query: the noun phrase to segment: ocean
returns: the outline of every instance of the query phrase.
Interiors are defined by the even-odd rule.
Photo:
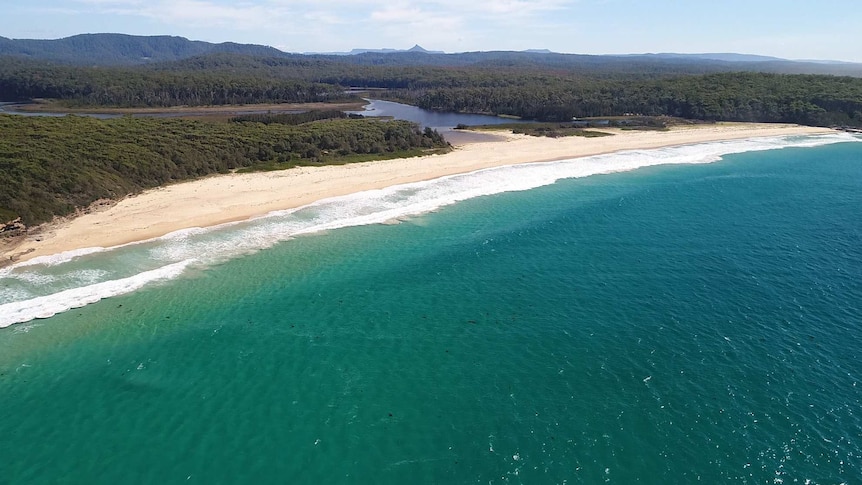
[[[549,483],[862,483],[862,142],[847,134],[721,142],[493,169],[335,199],[241,223],[181,231],[159,239],[116,248],[79,251],[0,269],[0,484],[81,483]]]

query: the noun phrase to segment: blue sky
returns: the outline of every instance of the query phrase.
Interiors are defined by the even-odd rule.
[[[80,33],[115,32],[139,35],[175,35],[212,42],[229,41],[269,45],[290,52],[346,51],[355,48],[409,48],[418,43],[427,49],[454,52],[485,50],[518,50],[543,48],[566,53],[605,54],[660,52],[734,52],[767,55],[795,59],[829,59],[862,62],[862,2],[855,0],[686,0],[635,1],[631,0],[502,0],[481,2],[466,0],[429,0],[420,2],[393,0],[350,1],[340,0],[125,0],[1,0],[0,36],[15,38],[60,38]]]

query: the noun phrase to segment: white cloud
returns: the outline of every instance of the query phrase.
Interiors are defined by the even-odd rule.
[[[448,1],[440,2],[454,8],[458,8],[465,9],[473,13],[484,13],[488,15],[508,15],[525,16],[562,9],[574,2],[554,0],[499,0],[494,2],[469,4],[465,5],[461,3],[452,1]]]
[[[174,24],[208,24],[215,21],[218,25],[231,25],[237,22],[246,27],[253,23],[268,24],[275,20],[285,20],[300,17],[329,24],[341,24],[371,20],[375,21],[398,22],[415,25],[425,20],[438,26],[459,24],[465,21],[478,22],[502,18],[523,17],[560,9],[572,3],[558,0],[500,0],[493,2],[465,2],[461,0],[433,0],[420,3],[414,2],[393,2],[389,0],[372,0],[360,2],[341,0],[264,0],[241,2],[227,2],[215,0],[74,0],[79,3],[101,13],[136,15]]]
[[[114,7],[131,6],[142,5],[146,3],[141,0],[74,0],[78,3],[89,5]]]
[[[153,0],[149,1],[133,0],[75,0],[79,3],[88,6],[92,13],[142,17],[151,19],[171,25],[194,26],[208,26],[212,27],[223,26],[243,28],[249,28],[269,22],[273,12],[265,6],[251,3],[242,3],[231,5],[225,5],[217,2],[204,0]]]
[[[201,40],[251,42],[283,46],[298,46],[294,50],[348,50],[356,46],[406,48],[417,42],[429,49],[453,51],[476,50],[483,47],[514,48],[521,37],[499,38],[499,31],[511,31],[512,25],[517,25],[521,33],[542,32],[550,26],[551,14],[574,3],[558,0],[500,0],[493,2],[466,2],[462,0],[432,0],[421,2],[398,0],[369,0],[360,2],[343,0],[248,0],[241,3],[224,0],[74,0],[73,4],[83,13],[121,16],[132,22],[137,18],[146,20],[160,30]]]
[[[273,17],[273,13],[260,6],[241,6],[237,7],[220,5],[200,0],[172,0],[152,3],[138,8],[138,14],[167,23],[196,26],[229,27],[244,29],[249,29],[268,24]]]

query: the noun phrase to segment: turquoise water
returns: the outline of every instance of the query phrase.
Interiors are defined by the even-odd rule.
[[[786,145],[810,147],[762,151],[750,142],[636,153],[600,159],[618,169],[664,162],[711,161],[716,153],[743,151],[711,164],[649,166],[633,171],[548,182],[575,169],[565,162],[457,178],[335,203],[214,231],[193,231],[150,243],[0,273],[6,314],[26,315],[16,302],[35,298],[61,313],[0,329],[0,483],[717,483],[860,483],[862,474],[862,144],[794,139]],[[442,208],[389,225],[359,225],[430,208]],[[81,287],[98,295],[69,297],[56,294]],[[416,211],[387,212],[407,201]],[[76,309],[99,295],[112,297]],[[162,271],[161,277],[140,277],[148,271]],[[500,185],[524,191],[498,193]]]

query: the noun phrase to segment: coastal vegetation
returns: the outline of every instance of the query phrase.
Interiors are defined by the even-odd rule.
[[[218,173],[226,173],[241,169],[280,169],[303,165],[333,164],[426,153],[448,149],[448,145],[438,133],[430,129],[420,130],[415,124],[404,121],[384,121],[372,119],[330,119],[299,124],[244,122],[219,123],[179,119],[139,118],[126,117],[104,120],[71,115],[63,117],[31,117],[0,115],[0,196],[0,223],[19,218],[28,226],[51,220],[55,216],[67,215],[100,199],[117,199],[144,189]]]
[[[486,130],[491,131],[508,130],[515,134],[524,134],[532,136],[555,138],[573,136],[578,136],[587,138],[596,137],[611,136],[611,134],[599,131],[586,130],[582,128],[573,126],[571,123],[516,123],[506,124],[484,125],[473,126],[459,125],[454,129],[468,129],[482,131]]]
[[[335,110],[311,110],[306,112],[296,113],[267,113],[240,115],[229,118],[229,122],[253,122],[267,124],[276,123],[290,125],[297,125],[319,120],[332,119],[355,118],[362,118],[362,115],[349,115],[343,111]]]
[[[620,117],[586,118],[577,119],[565,122],[517,122],[489,125],[468,126],[461,124],[454,129],[489,130],[508,130],[515,134],[523,134],[534,136],[557,138],[570,136],[591,137],[611,136],[609,132],[591,130],[587,128],[618,128],[624,130],[633,130],[666,131],[672,126],[710,123],[663,116],[656,117],[650,116],[622,116]]]

